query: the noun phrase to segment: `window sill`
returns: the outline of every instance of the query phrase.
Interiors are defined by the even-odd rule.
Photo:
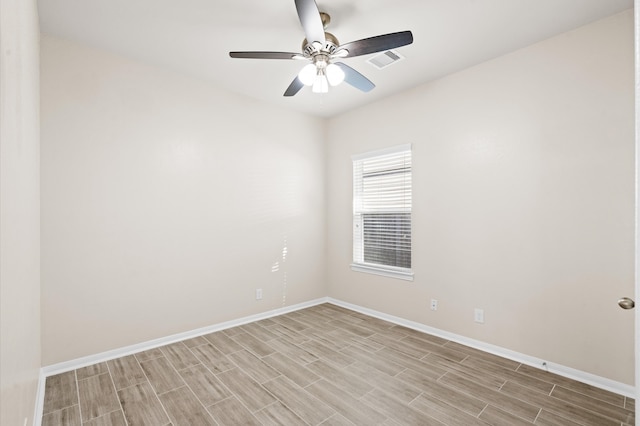
[[[360,264],[351,264],[351,269],[354,271],[368,273],[387,277],[410,281],[414,281],[414,273],[409,271],[403,270],[399,270],[370,265]]]

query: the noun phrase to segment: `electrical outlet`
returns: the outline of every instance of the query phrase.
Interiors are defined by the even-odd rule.
[[[438,308],[438,300],[434,299],[431,299],[431,303],[430,308],[431,310],[436,311]]]
[[[479,308],[475,308],[474,313],[474,321],[477,323],[484,323],[484,310]]]
[[[256,289],[256,300],[261,300],[263,296],[262,289]]]

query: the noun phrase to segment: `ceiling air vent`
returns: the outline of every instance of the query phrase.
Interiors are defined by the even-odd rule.
[[[388,50],[371,58],[366,61],[371,64],[378,69],[382,69],[387,67],[405,58],[396,52],[392,50]]]

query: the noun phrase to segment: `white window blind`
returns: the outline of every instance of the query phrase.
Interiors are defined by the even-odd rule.
[[[408,279],[412,279],[411,266],[411,210],[412,206],[411,163],[411,145],[404,145],[384,150],[353,156],[353,269]]]

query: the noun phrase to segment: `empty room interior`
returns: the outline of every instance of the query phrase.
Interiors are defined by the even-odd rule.
[[[1,425],[125,425],[232,424],[635,425],[635,311],[620,309],[618,299],[635,294],[635,207],[634,12],[632,0],[532,0],[378,1],[348,0],[212,1],[1,0],[0,332]],[[367,210],[368,182],[397,183],[402,174],[403,210]],[[292,51],[291,60],[247,59],[232,51]],[[366,174],[369,165],[403,152],[403,166]],[[372,254],[381,222],[395,245]],[[318,83],[337,63],[346,81],[324,87]],[[392,32],[371,42],[397,44],[370,52],[354,41]],[[296,73],[311,63],[317,78],[308,88]],[[309,42],[316,24],[333,35]],[[373,58],[398,62],[380,66]]]

